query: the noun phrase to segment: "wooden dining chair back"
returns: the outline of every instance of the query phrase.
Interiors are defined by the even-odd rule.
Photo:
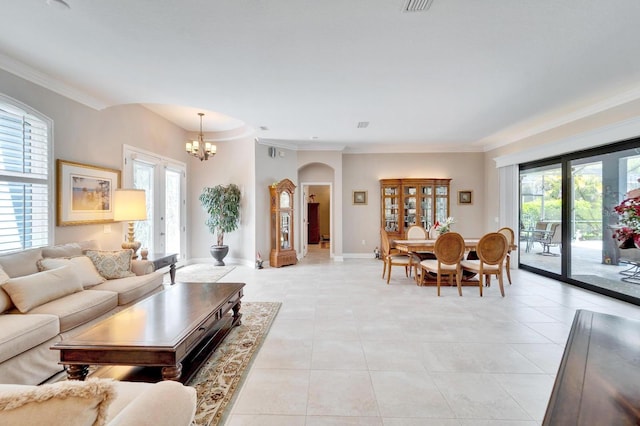
[[[511,257],[511,248],[515,243],[515,234],[512,228],[506,227],[502,227],[496,232],[503,234],[507,239],[509,246],[506,257],[505,262],[505,268],[509,284],[512,284],[510,273],[511,263],[510,261]]]
[[[420,240],[424,240],[428,239],[428,234],[426,230],[422,227],[418,225],[413,225],[408,228],[406,235],[406,239],[408,240],[415,239]]]
[[[384,263],[383,268],[382,279],[386,275],[387,285],[390,281],[391,271],[393,265],[400,266],[404,266],[406,276],[409,277],[409,271],[413,264],[414,264],[412,256],[408,254],[399,252],[397,249],[391,249],[388,234],[384,228],[381,228],[380,233],[381,233],[382,257]]]
[[[476,250],[478,260],[464,260],[462,263],[462,269],[478,274],[480,296],[483,296],[483,279],[489,283],[490,275],[496,275],[499,283],[501,294],[504,298],[503,274],[504,266],[504,261],[506,257],[509,245],[506,237],[502,234],[497,232],[493,232],[484,235],[479,241]]]
[[[465,243],[463,238],[460,234],[453,232],[448,232],[438,237],[434,247],[434,251],[436,259],[428,259],[420,261],[421,275],[420,285],[424,285],[424,281],[427,273],[431,272],[436,274],[437,288],[437,295],[440,296],[441,276],[448,275],[451,286],[455,277],[459,295],[462,296],[461,283],[462,276],[461,261],[463,259],[465,251]]]

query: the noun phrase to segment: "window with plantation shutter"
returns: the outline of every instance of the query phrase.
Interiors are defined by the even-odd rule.
[[[51,122],[34,111],[26,111],[24,107],[13,104],[0,96],[0,253],[48,245],[51,224],[49,188],[49,146]]]

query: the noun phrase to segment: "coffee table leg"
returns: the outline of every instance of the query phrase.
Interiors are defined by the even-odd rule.
[[[175,263],[172,263],[170,266],[170,270],[169,270],[171,281],[171,285],[175,284],[176,267]]]
[[[77,380],[84,381],[88,374],[88,365],[67,365],[67,376],[69,380]]]
[[[242,314],[240,314],[241,305],[241,301],[237,301],[239,302],[232,308],[233,314],[233,322],[235,326],[237,326],[241,325],[241,320]]]
[[[162,368],[162,376],[163,380],[169,380],[178,381],[181,375],[182,371],[182,363],[178,363],[174,366],[167,366]]]

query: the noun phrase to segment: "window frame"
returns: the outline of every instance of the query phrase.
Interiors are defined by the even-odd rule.
[[[21,249],[2,251],[0,248],[0,253],[6,253],[51,245],[54,238],[55,222],[55,195],[54,190],[55,186],[54,147],[54,121],[44,114],[32,107],[22,102],[0,92],[0,105],[7,108],[17,110],[25,115],[30,115],[41,121],[46,125],[47,145],[47,151],[46,162],[47,172],[46,183],[43,179],[17,176],[10,173],[4,173],[0,169],[0,180],[8,182],[38,184],[46,184],[47,192],[47,230],[46,241],[44,244],[25,247],[23,243]]]

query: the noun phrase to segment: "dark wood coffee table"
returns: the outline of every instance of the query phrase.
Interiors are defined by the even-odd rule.
[[[60,351],[60,364],[67,366],[68,379],[85,380],[90,365],[112,365],[161,367],[162,380],[180,380],[183,371],[182,363],[187,358],[190,364],[198,358],[202,361],[207,358],[203,355],[211,352],[210,343],[215,340],[219,343],[233,326],[241,325],[240,309],[244,283],[178,283],[98,323],[90,329],[54,345],[52,349]]]

